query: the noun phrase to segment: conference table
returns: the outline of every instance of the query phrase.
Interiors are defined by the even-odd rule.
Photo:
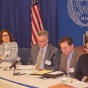
[[[3,86],[5,85],[3,84],[8,84],[8,86],[14,86],[12,87],[11,88],[49,88],[47,87],[55,85],[61,83],[62,83],[62,76],[54,78],[45,78],[41,76],[37,75],[32,75],[28,74],[30,75],[25,75],[26,70],[25,69],[23,70],[16,70],[15,73],[19,73],[19,74],[14,76],[13,73],[14,73],[14,69],[8,70],[4,70],[5,67],[8,67],[12,64],[5,62],[4,62],[0,64],[0,87],[2,83]],[[67,79],[67,83],[69,83],[73,82],[73,83],[78,80],[74,79],[68,77]],[[34,70],[29,70],[29,74],[30,73],[34,72]],[[5,88],[10,88],[10,87],[2,87]]]
[[[2,79],[0,79],[0,88],[26,88],[24,86],[13,83]]]

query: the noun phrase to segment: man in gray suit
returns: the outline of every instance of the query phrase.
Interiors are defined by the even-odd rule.
[[[48,32],[46,30],[42,30],[38,33],[37,40],[38,44],[35,44],[31,49],[31,51],[28,64],[36,65],[37,70],[38,69],[43,70],[43,69],[52,70],[59,70],[60,58],[60,56],[61,54],[59,49],[53,46],[49,43],[47,42],[49,41],[48,38]],[[40,56],[41,50],[43,53],[41,61],[38,60]],[[39,63],[40,61],[39,67],[37,68],[38,61]]]
[[[64,38],[63,36],[59,42],[59,45],[61,49],[62,52],[61,57],[60,66],[60,70],[66,73],[68,75],[66,76],[74,77],[75,73],[76,64],[78,59],[80,58],[78,57],[84,53],[80,51],[75,48],[74,49],[74,44],[72,38],[68,36],[64,36]]]

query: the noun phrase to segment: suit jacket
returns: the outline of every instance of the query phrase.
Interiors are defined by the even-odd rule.
[[[10,42],[9,45],[6,50],[10,50],[10,54],[8,54],[8,59],[13,60],[17,58],[18,56],[18,46],[16,42]],[[0,46],[0,55],[3,56],[3,59],[7,58],[5,56],[5,48],[3,42]]]
[[[78,61],[78,64],[77,65],[75,77],[79,80],[81,81],[83,77],[84,76],[88,76],[88,54],[85,54],[81,55]]]
[[[61,53],[60,53],[59,49],[58,49],[50,44],[48,44],[48,45],[45,56],[44,61],[44,67],[45,69],[54,70],[59,70],[60,58]],[[36,45],[34,45],[31,49],[31,51],[28,64],[32,64],[35,65],[36,61],[39,51],[40,48],[39,47],[37,43]],[[45,61],[47,60],[51,61],[51,65],[49,65],[45,64]]]
[[[83,54],[84,53],[76,49],[74,49],[71,61],[70,66],[70,68],[74,68],[75,71],[76,65],[78,63],[76,63],[79,58],[79,56]],[[67,56],[62,53],[61,56],[60,66],[60,70],[64,72],[65,74],[67,70]],[[71,77],[74,77],[74,74],[72,74]]]

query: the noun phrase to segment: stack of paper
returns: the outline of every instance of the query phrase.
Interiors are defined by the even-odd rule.
[[[34,65],[21,65],[16,69],[22,69],[23,70],[28,69],[32,70],[36,68],[35,67]]]
[[[43,71],[38,71],[31,74],[32,75],[42,75],[53,71],[55,70],[41,70]]]

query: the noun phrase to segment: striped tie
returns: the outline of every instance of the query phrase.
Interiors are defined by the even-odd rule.
[[[36,65],[36,69],[39,69],[40,67],[43,56],[43,49],[42,49],[38,57],[37,64]]]

